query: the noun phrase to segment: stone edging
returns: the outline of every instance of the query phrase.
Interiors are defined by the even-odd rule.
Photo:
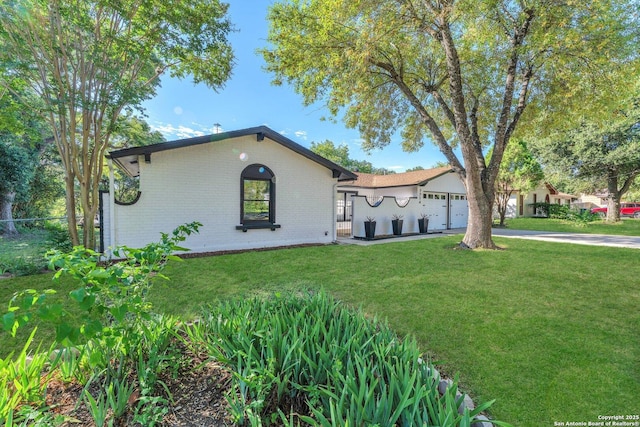
[[[456,396],[456,400],[463,396],[463,400],[458,409],[458,414],[463,414],[466,407],[470,411],[475,410],[475,404],[468,394],[463,394],[457,389]],[[452,379],[442,379],[442,378],[438,370],[434,368],[429,369],[433,369],[434,377],[438,379],[438,391],[442,397],[453,383]],[[475,417],[476,421],[471,424],[471,427],[494,427],[494,425],[487,416],[481,414]],[[422,363],[422,360],[418,361]]]

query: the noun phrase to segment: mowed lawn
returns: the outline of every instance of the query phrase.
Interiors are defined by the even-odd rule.
[[[619,222],[615,223],[610,223],[600,220],[584,223],[559,219],[535,218],[514,218],[505,220],[507,228],[514,229],[544,231],[565,232],[587,234],[622,235],[633,236],[640,236],[640,219],[624,218]]]
[[[557,422],[595,422],[599,415],[638,414],[640,409],[640,251],[636,250],[495,238],[505,251],[470,251],[452,249],[462,236],[449,236],[433,239],[389,243],[371,246],[332,245],[188,259],[181,263],[171,263],[165,271],[172,281],[158,283],[150,295],[157,311],[181,316],[186,319],[195,318],[201,305],[236,296],[293,292],[324,288],[346,303],[361,307],[370,315],[386,319],[400,335],[414,334],[425,352],[447,375],[459,374],[463,389],[477,401],[496,400],[490,415],[518,426],[550,426]],[[14,288],[48,286],[46,275],[0,280],[0,300],[6,301]],[[0,345],[11,345],[3,338]]]

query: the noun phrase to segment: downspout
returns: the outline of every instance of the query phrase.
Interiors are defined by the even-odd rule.
[[[116,247],[115,236],[115,178],[114,180],[113,162],[111,158],[108,159],[109,173],[109,226],[109,241],[111,249]],[[109,258],[112,255],[111,250],[109,250]]]
[[[333,220],[332,227],[333,243],[337,243],[337,217],[336,208],[337,198],[336,200],[338,183],[337,181],[333,184],[332,203],[332,218]]]

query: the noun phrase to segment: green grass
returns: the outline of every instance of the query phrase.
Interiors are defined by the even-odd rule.
[[[515,218],[506,220],[507,228],[513,229],[566,232],[594,234],[625,235],[630,236],[640,236],[640,220],[636,219],[624,219],[617,223],[610,223],[600,220],[588,223],[581,223],[557,219],[537,218]]]
[[[6,272],[14,274],[32,274],[46,265],[44,255],[48,249],[47,240],[49,233],[45,230],[41,229],[31,230],[22,230],[20,235],[9,238],[0,236],[0,275]]]
[[[363,308],[368,315],[386,318],[399,335],[413,334],[443,372],[460,375],[462,388],[479,401],[498,399],[491,411],[495,417],[518,426],[553,425],[554,421],[597,421],[598,415],[626,413],[638,408],[637,397],[640,393],[640,289],[637,285],[640,269],[638,250],[495,238],[504,251],[468,251],[452,249],[461,236],[392,243],[364,247],[340,245],[245,253],[206,258],[196,258],[170,264],[164,272],[172,280],[159,282],[150,295],[157,311],[192,318],[198,315],[200,305],[231,297],[324,288],[343,301]],[[0,280],[0,301],[7,301],[13,290],[27,287],[44,288],[50,286],[50,274]],[[0,350],[16,344],[0,336]]]

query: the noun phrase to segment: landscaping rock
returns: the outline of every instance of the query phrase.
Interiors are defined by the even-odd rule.
[[[469,395],[465,394],[463,400],[458,409],[459,414],[463,414],[466,407],[470,412],[471,411],[476,408],[472,400]]]
[[[472,423],[471,427],[493,427],[493,425],[487,417],[483,415],[479,415],[475,419],[478,420],[473,423]]]
[[[438,390],[441,395],[443,395],[445,394],[447,389],[453,384],[453,381],[449,379],[445,379],[447,380],[442,380],[440,381],[438,386]]]

